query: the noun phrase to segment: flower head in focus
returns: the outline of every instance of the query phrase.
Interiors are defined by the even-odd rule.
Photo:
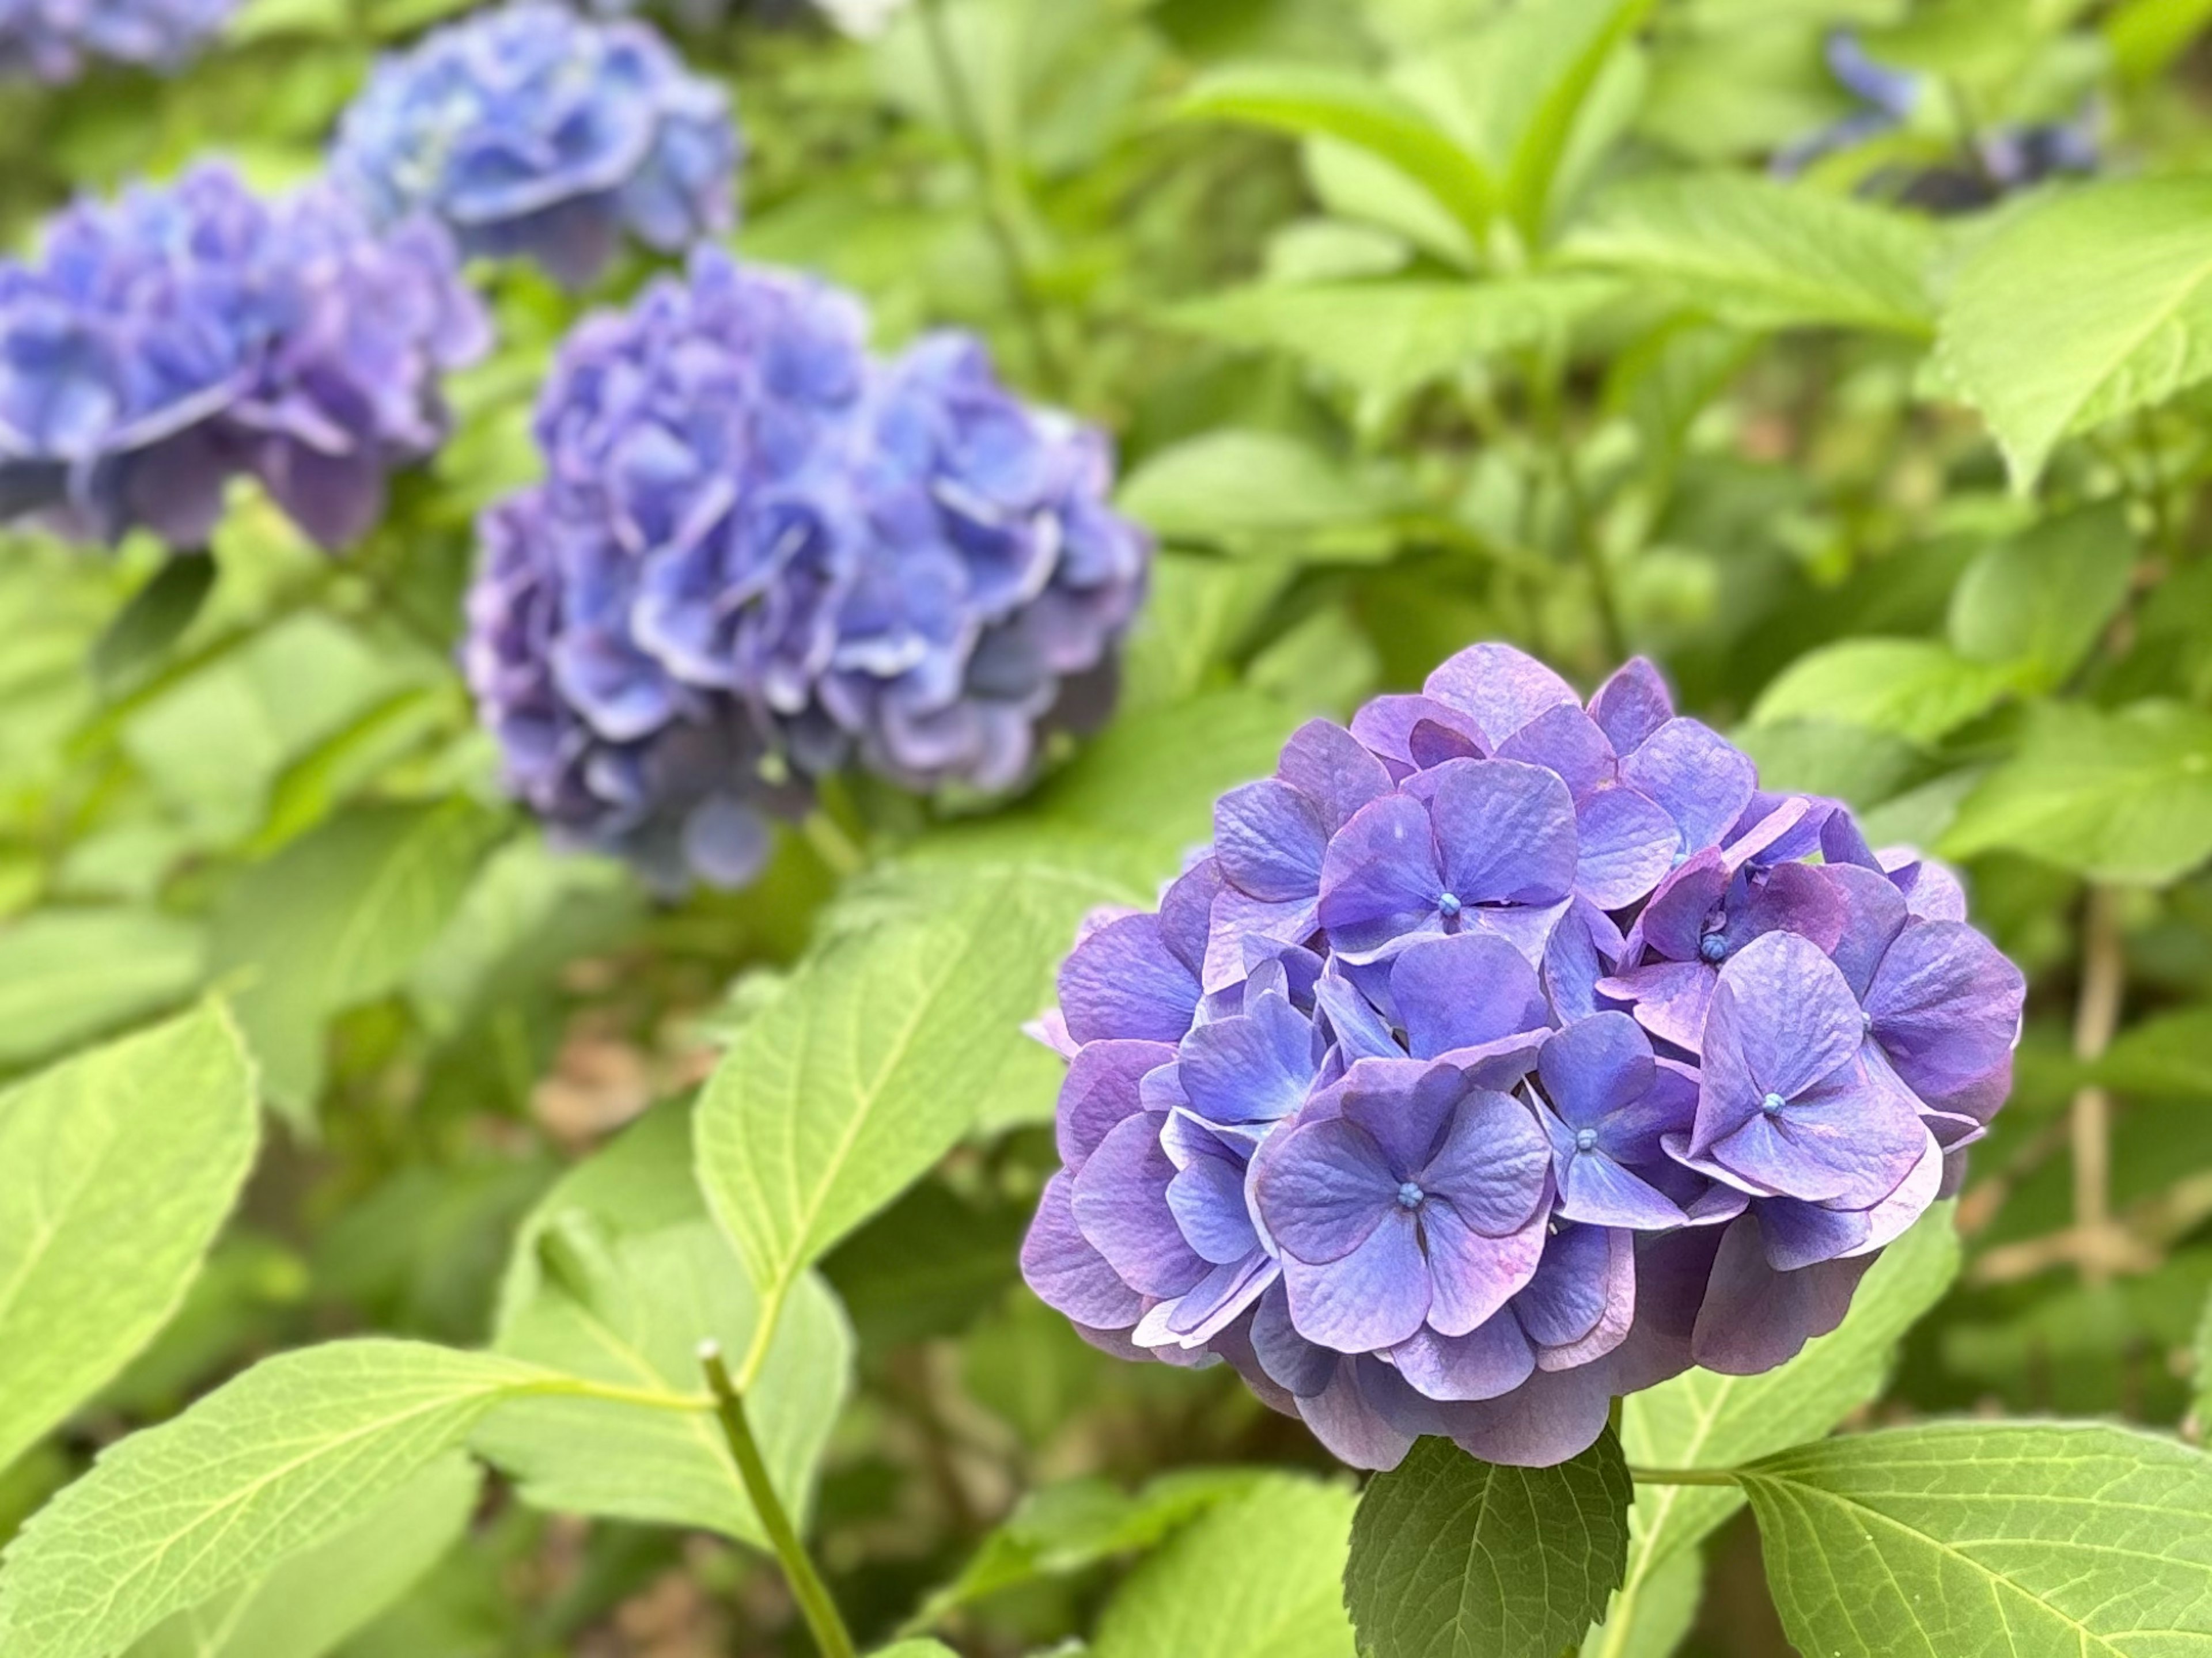
[[[272,203],[253,196],[228,168],[209,164],[167,185],[136,185],[111,203],[80,203],[52,222],[37,259],[0,264],[0,516],[37,513],[65,534],[108,543],[142,525],[178,549],[202,548],[220,514],[227,477],[252,474],[310,537],[331,550],[358,538],[380,516],[388,472],[433,452],[446,435],[440,376],[481,355],[489,342],[487,319],[459,277],[451,242],[437,227],[414,220],[377,232],[349,200],[319,186]]]
[[[1352,1464],[1393,1467],[1418,1436],[1440,1434],[1490,1461],[1540,1465],[1573,1456],[1602,1432],[1611,1400],[1696,1364],[1742,1373],[1772,1368],[1840,1320],[1865,1266],[1927,1209],[2006,1094],[2025,985],[2017,970],[1966,922],[1956,879],[1910,852],[1874,853],[1836,802],[1759,793],[1750,761],[1705,726],[1678,716],[1650,665],[1633,662],[1585,703],[1547,668],[1504,646],[1475,646],[1438,668],[1419,695],[1376,698],[1345,728],[1317,720],[1293,734],[1273,777],[1233,790],[1217,805],[1214,841],[1148,913],[1098,917],[1063,966],[1048,1036],[1071,1060],[1060,1111],[1062,1170],[1048,1187],[1023,1256],[1030,1285],[1109,1351],[1188,1364],[1224,1361]]]
[[[237,7],[238,0],[0,0],[0,80],[25,75],[53,84],[76,80],[91,63],[102,62],[166,71],[176,69],[220,32]]]
[[[426,212],[446,222],[467,256],[529,257],[570,288],[587,286],[608,264],[627,234],[662,252],[676,252],[732,226],[740,143],[724,91],[691,72],[650,27],[631,20],[595,23],[562,7],[532,1],[473,15],[434,33],[409,52],[384,59],[342,119],[331,156],[332,174],[383,221]]]

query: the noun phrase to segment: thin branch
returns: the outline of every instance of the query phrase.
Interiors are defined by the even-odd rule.
[[[2111,1096],[2103,1085],[2090,1083],[2075,1091],[2070,1108],[2069,1127],[2073,1163],[2074,1227],[2084,1246],[2078,1262],[2084,1283],[2095,1285],[2109,1282],[2122,1251],[2112,1224],[2111,1205]],[[2086,1065],[2101,1060],[2118,1028],[2126,976],[2118,892],[2100,884],[2089,888],[2082,918],[2082,976],[2073,1034],[2074,1056]]]

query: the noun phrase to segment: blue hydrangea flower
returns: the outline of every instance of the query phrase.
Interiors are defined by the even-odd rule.
[[[479,355],[489,343],[485,315],[459,278],[451,243],[435,226],[412,221],[378,234],[348,200],[319,187],[272,203],[252,196],[228,168],[204,165],[169,185],[133,187],[112,203],[81,203],[52,222],[36,260],[0,264],[0,515],[37,513],[64,533],[109,543],[142,525],[177,548],[202,548],[220,514],[228,477],[252,474],[313,539],[334,550],[358,537],[380,517],[388,472],[432,452],[446,434],[441,374]]]
[[[1488,1460],[1538,1465],[1572,1456],[1602,1432],[1611,1400],[1697,1363],[1738,1373],[1771,1369],[1841,1319],[1865,1266],[1942,1191],[2008,1091],[2024,981],[1969,925],[1956,878],[1910,851],[1874,852],[1837,802],[1760,793],[1750,761],[1708,729],[1676,716],[1656,670],[1632,663],[1585,704],[1551,671],[1505,647],[1476,646],[1439,668],[1418,695],[1376,698],[1346,728],[1315,721],[1291,737],[1275,775],[1223,797],[1213,843],[1164,894],[1158,912],[1097,917],[1060,972],[1060,1005],[1039,1029],[1071,1061],[1060,1111],[1061,1159],[1024,1251],[1030,1285],[1108,1351],[1187,1364],[1224,1360],[1350,1463],[1392,1467],[1419,1435],[1442,1435]]]
[[[558,5],[531,3],[490,10],[435,31],[409,52],[383,59],[342,120],[331,157],[332,174],[386,221],[422,211],[444,220],[468,255],[531,257],[567,286],[587,286],[608,264],[626,233],[664,252],[731,228],[740,143],[723,89],[690,73],[657,33],[641,21],[594,22]]]
[[[239,0],[0,0],[0,79],[27,76],[52,84],[74,81],[94,61],[161,70],[174,70],[219,33],[234,10]]]
[[[501,736],[515,792],[584,841],[634,850],[631,805],[602,833],[596,786],[575,795],[578,756],[608,744],[653,760],[623,780],[653,820],[688,817],[703,802],[759,798],[773,774],[775,810],[793,809],[807,780],[857,763],[909,787],[1005,790],[1032,770],[1043,732],[1096,723],[1110,700],[1118,644],[1142,595],[1150,544],[1107,507],[1111,461],[1097,434],[1007,395],[972,341],[945,336],[882,366],[866,351],[866,316],[850,296],[813,282],[743,268],[720,252],[697,252],[686,280],[656,282],[628,313],[591,318],[566,343],[542,399],[537,426],[547,481],[486,519],[487,560],[471,607],[477,690],[488,723]],[[722,885],[746,878],[758,859],[678,833],[661,844],[693,847],[692,872]],[[721,734],[712,750],[685,735],[702,727]]]

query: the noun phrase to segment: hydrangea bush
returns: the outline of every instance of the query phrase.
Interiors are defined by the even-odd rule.
[[[732,225],[740,143],[725,89],[689,70],[648,24],[629,20],[596,21],[556,4],[532,3],[484,10],[434,32],[409,51],[384,59],[342,119],[331,158],[333,175],[385,222],[426,211],[446,222],[467,255],[530,258],[568,287],[586,287],[605,270],[628,234],[661,252],[676,252]]]
[[[52,84],[74,81],[95,62],[166,70],[178,67],[218,33],[237,8],[238,0],[0,0],[0,79],[29,76]]]
[[[36,258],[0,264],[0,516],[33,513],[68,536],[109,543],[141,526],[179,549],[203,548],[221,513],[227,479],[252,475],[308,535],[327,549],[343,548],[378,522],[390,471],[433,452],[447,428],[440,376],[478,357],[489,343],[488,319],[459,277],[453,246],[436,225],[414,219],[379,232],[345,197],[318,186],[272,203],[254,196],[227,167],[207,163],[168,185],[133,186],[111,203],[82,201],[52,222]]]
[[[568,841],[629,855],[661,885],[743,884],[770,846],[763,815],[803,811],[811,780],[855,763],[909,788],[1007,789],[1030,773],[1047,731],[1091,726],[1109,707],[1118,643],[1142,594],[1150,544],[1105,504],[1112,465],[1098,434],[1009,395],[972,339],[933,336],[887,364],[869,356],[863,311],[848,295],[806,279],[742,267],[718,252],[698,252],[686,279],[656,282],[630,311],[592,318],[565,345],[537,415],[547,478],[486,515],[483,564],[470,600],[469,675],[486,723],[501,741],[510,787]]]
[[[1967,924],[1957,880],[1911,852],[1874,853],[1836,802],[1759,792],[1751,761],[1701,723],[1675,715],[1656,671],[1639,659],[1583,703],[1556,674],[1510,647],[1482,645],[1438,667],[1420,695],[1376,698],[1346,726],[1316,720],[1291,738],[1275,774],[1220,799],[1212,845],[1146,913],[1098,917],[1062,969],[1048,1035],[1071,1061],[1057,1120],[1060,1157],[1024,1251],[1030,1285],[1109,1351],[1184,1363],[1222,1359],[1355,1466],[1395,1467],[1419,1435],[1443,1435],[1485,1461],[1540,1466],[1574,1457],[1604,1430],[1612,1400],[1698,1365],[1731,1374],[1771,1370],[1840,1321],[1865,1267],[1933,1201],[2008,1093],[2025,988],[2020,972]]]

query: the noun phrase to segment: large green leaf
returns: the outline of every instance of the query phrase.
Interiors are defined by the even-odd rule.
[[[508,1394],[546,1383],[545,1373],[504,1358],[399,1341],[374,1339],[332,1344],[270,1358],[197,1403],[182,1416],[119,1442],[27,1524],[0,1560],[0,1649],[38,1654],[40,1658],[109,1658],[169,1617],[272,1570],[286,1558],[334,1538],[457,1446],[480,1418]]]
[[[2081,665],[2124,602],[2132,581],[2136,549],[2123,509],[2107,502],[2044,521],[2022,535],[1990,548],[1970,565],[1954,592],[1948,621],[1950,641],[1960,654],[1981,663],[2018,665],[2026,689],[2054,690]]]
[[[1608,191],[1563,246],[1568,258],[1670,288],[1686,303],[1726,323],[1756,330],[1813,326],[1854,327],[1925,338],[1935,326],[1925,271],[1934,250],[1934,234],[1924,222],[1864,203],[1731,172],[1643,179]]]
[[[1601,1613],[1626,1570],[1632,1485],[1618,1440],[1609,1430],[1589,1450],[1555,1467],[1522,1468],[1481,1463],[1444,1438],[1421,1439],[1400,1467],[1370,1481],[1352,1527],[1344,1594],[1364,1658],[1553,1658]]]
[[[1937,1208],[1886,1250],[1860,1285],[1850,1313],[1838,1330],[1814,1340],[1791,1362],[1761,1376],[1737,1376],[1697,1370],[1624,1400],[1621,1438],[1630,1463],[1645,1467],[1723,1467],[1818,1436],[1877,1395],[1885,1383],[1896,1341],[1943,1295],[1957,1271],[1960,1252],[1949,1204]],[[1648,1598],[1680,1601],[1683,1588],[1661,1580],[1670,1561],[1685,1556],[1742,1505],[1742,1494],[1726,1486],[1648,1485],[1638,1486],[1631,1515],[1632,1538],[1626,1582],[1607,1612],[1606,1625],[1586,1637],[1583,1658],[1636,1658],[1638,1634],[1661,1616],[1643,1605]]]
[[[1985,416],[2020,488],[2032,486],[2061,440],[2136,409],[2161,402],[2212,374],[2212,179],[2177,176],[2106,182],[2060,196],[1979,242],[1951,280],[1939,349],[1947,380]]]
[[[2175,880],[2212,856],[2212,715],[2177,703],[2142,702],[2112,713],[2068,701],[2035,704],[2015,754],[1985,776],[1963,802],[1941,849],[1959,858],[1998,848],[2019,851],[2098,879],[2156,884]]]
[[[0,1468],[5,1466],[113,1376],[168,1320],[184,1297],[252,1164],[259,1125],[250,1066],[230,1021],[210,1007],[157,1029],[100,1049],[35,1077],[0,1096]]]
[[[199,927],[149,909],[100,908],[38,910],[0,930],[0,1066],[33,1061],[174,1003],[190,992],[200,977],[205,946]]]
[[[1785,1629],[1799,1650],[1840,1658],[2179,1658],[2212,1653],[2212,1461],[2192,1447],[2106,1424],[1959,1423],[1885,1430],[1802,1446],[1751,1465],[1740,1476],[1757,1515],[1770,1585]]]
[[[1288,1474],[1266,1478],[1243,1497],[1220,1504],[1141,1565],[1118,1593],[1101,1619],[1091,1651],[1094,1658],[1354,1658],[1353,1631],[1343,1607],[1340,1588],[1355,1503],[1349,1490]]]
[[[1371,558],[1390,551],[1390,538],[1377,532],[1378,524],[1412,504],[1405,489],[1393,481],[1361,471],[1288,434],[1230,428],[1210,432],[1166,448],[1150,458],[1127,477],[1117,498],[1120,507],[1168,541],[1218,545],[1256,557],[1313,555]]]
[[[1970,660],[1938,641],[1860,637],[1821,647],[1796,659],[1762,693],[1753,714],[1756,723],[1774,724],[1795,719],[1817,719],[1869,727],[1922,744],[1931,744],[1990,708],[2024,677],[2016,664]]]
[[[1516,7],[1505,14],[1484,43],[1486,50],[1502,58],[1495,74],[1498,82],[1516,92],[1512,142],[1502,185],[1505,206],[1529,247],[1541,243],[1559,177],[1582,116],[1613,54],[1652,11],[1655,0],[1547,0],[1547,3]]]

